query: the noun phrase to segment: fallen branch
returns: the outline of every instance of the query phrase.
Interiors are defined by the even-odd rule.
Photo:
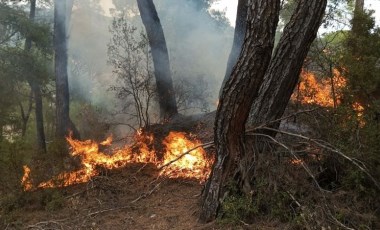
[[[36,223],[37,224],[27,226],[27,229],[44,229],[44,226],[51,225],[49,224],[54,224],[60,227],[59,228],[59,229],[63,229],[63,224],[62,224],[58,222],[62,222],[68,219],[69,218],[64,218],[66,219],[55,220],[43,221]],[[51,229],[55,229],[53,228],[48,228]]]
[[[144,193],[134,200],[129,203],[134,203],[142,199],[143,198],[144,198],[150,195],[156,190],[157,190],[160,185],[162,182],[161,182],[157,184],[151,189],[151,190],[145,193]]]
[[[107,212],[118,210],[130,208],[132,208],[134,207],[129,205],[127,206],[118,207],[114,208],[106,209],[90,213],[86,216],[91,217],[95,215],[101,214]]]

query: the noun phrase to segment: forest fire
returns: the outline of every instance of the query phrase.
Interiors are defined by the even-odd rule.
[[[193,141],[193,142],[187,139],[184,133],[171,132],[164,140],[164,144],[166,148],[166,151],[163,158],[164,160],[162,165],[166,165],[171,162],[173,162],[161,171],[161,174],[166,175],[170,177],[192,177],[198,179],[202,181],[206,180],[210,172],[212,162],[205,157],[206,153],[203,148],[198,148],[192,151],[192,154],[188,154],[177,160],[178,156],[201,144],[198,140]]]
[[[297,90],[292,96],[292,100],[301,102],[303,104],[316,104],[325,107],[333,107],[339,104],[342,96],[341,90],[346,86],[347,82],[345,78],[340,73],[337,69],[333,69],[333,81],[330,79],[323,79],[319,82],[315,74],[302,69],[300,82]]]
[[[98,143],[91,140],[81,141],[75,140],[70,136],[66,138],[71,148],[71,156],[80,158],[80,168],[72,172],[64,172],[50,180],[37,185],[36,188],[43,188],[64,187],[76,184],[88,182],[93,177],[99,175],[99,168],[114,169],[125,167],[128,163],[151,163],[162,169],[159,174],[172,178],[195,178],[203,182],[208,176],[211,169],[212,159],[208,158],[204,149],[200,147],[195,149],[184,155],[182,154],[201,144],[199,140],[191,140],[187,138],[185,133],[179,132],[170,132],[168,136],[162,141],[165,147],[162,160],[158,160],[156,151],[151,147],[154,140],[153,134],[145,134],[141,132],[137,132],[135,136],[135,143],[132,145],[127,145],[122,148],[112,150],[112,153],[108,154],[100,151],[99,146],[110,146],[112,143],[112,137],[108,137],[105,141]],[[28,166],[24,166],[24,174],[21,183],[25,191],[29,191],[34,189],[30,175],[31,172]],[[180,154],[184,156],[179,158]]]
[[[306,105],[312,104],[317,105],[324,107],[335,107],[339,105],[343,96],[342,91],[347,85],[347,80],[337,69],[333,69],[333,74],[332,79],[323,79],[319,81],[314,73],[302,70],[300,78],[300,82],[297,90],[292,94],[291,100]],[[359,126],[362,127],[365,125],[365,121],[363,119],[363,114],[364,108],[359,102],[355,102],[351,105],[353,110],[356,114],[356,118],[359,123]]]

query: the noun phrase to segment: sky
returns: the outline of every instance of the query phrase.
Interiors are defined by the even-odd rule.
[[[212,9],[224,11],[226,12],[226,15],[230,22],[233,27],[235,24],[237,5],[238,0],[220,0],[212,5]],[[380,25],[380,0],[366,0],[365,3],[365,8],[375,10],[375,13],[376,23],[379,27]]]

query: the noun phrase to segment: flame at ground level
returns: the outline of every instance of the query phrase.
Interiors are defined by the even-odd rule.
[[[213,160],[207,156],[203,148],[200,147],[193,150],[179,159],[176,159],[184,153],[202,144],[197,140],[191,140],[187,138],[185,133],[177,132],[170,132],[168,136],[162,141],[165,147],[162,160],[157,160],[157,152],[151,147],[154,140],[153,134],[148,135],[137,131],[135,138],[135,143],[132,145],[127,145],[122,148],[114,149],[111,154],[104,153],[99,150],[99,146],[110,146],[112,142],[111,136],[104,141],[99,143],[91,140],[81,141],[75,140],[70,137],[66,138],[71,148],[71,156],[77,156],[80,160],[80,168],[72,172],[64,172],[50,180],[37,185],[37,188],[43,188],[64,187],[80,183],[84,183],[88,181],[93,177],[99,174],[99,168],[114,169],[125,167],[129,163],[152,163],[159,167],[164,168],[160,171],[160,175],[164,175],[173,178],[195,178],[204,181],[210,173]],[[34,190],[30,175],[30,170],[28,166],[24,166],[24,175],[21,181],[25,191]]]

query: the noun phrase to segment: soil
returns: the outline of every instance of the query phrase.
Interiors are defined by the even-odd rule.
[[[158,177],[158,171],[154,165],[146,164],[132,164],[123,169],[105,172],[88,183],[60,189],[60,193],[64,195],[62,208],[52,211],[35,209],[31,207],[27,207],[14,218],[23,224],[11,226],[7,229],[23,228],[28,229],[195,229],[202,226],[197,221],[199,207],[198,203],[202,187],[198,181],[182,179],[173,179]],[[33,193],[41,193],[39,190]]]
[[[5,222],[4,229],[141,229],[225,229],[229,227],[218,227],[217,223],[205,224],[198,223],[200,204],[200,198],[203,186],[200,181],[188,179],[172,179],[159,176],[159,172],[156,166],[152,164],[131,164],[124,168],[116,170],[103,170],[100,176],[93,178],[90,182],[63,188],[47,189],[28,192],[28,202],[24,207],[14,211],[9,221],[1,221],[0,226]],[[212,124],[214,113],[190,119],[178,118],[176,122],[165,126],[159,125],[153,126],[150,130],[158,136],[165,136],[168,130],[184,131],[196,134],[203,142],[212,140]],[[45,197],[54,197],[48,199]]]

